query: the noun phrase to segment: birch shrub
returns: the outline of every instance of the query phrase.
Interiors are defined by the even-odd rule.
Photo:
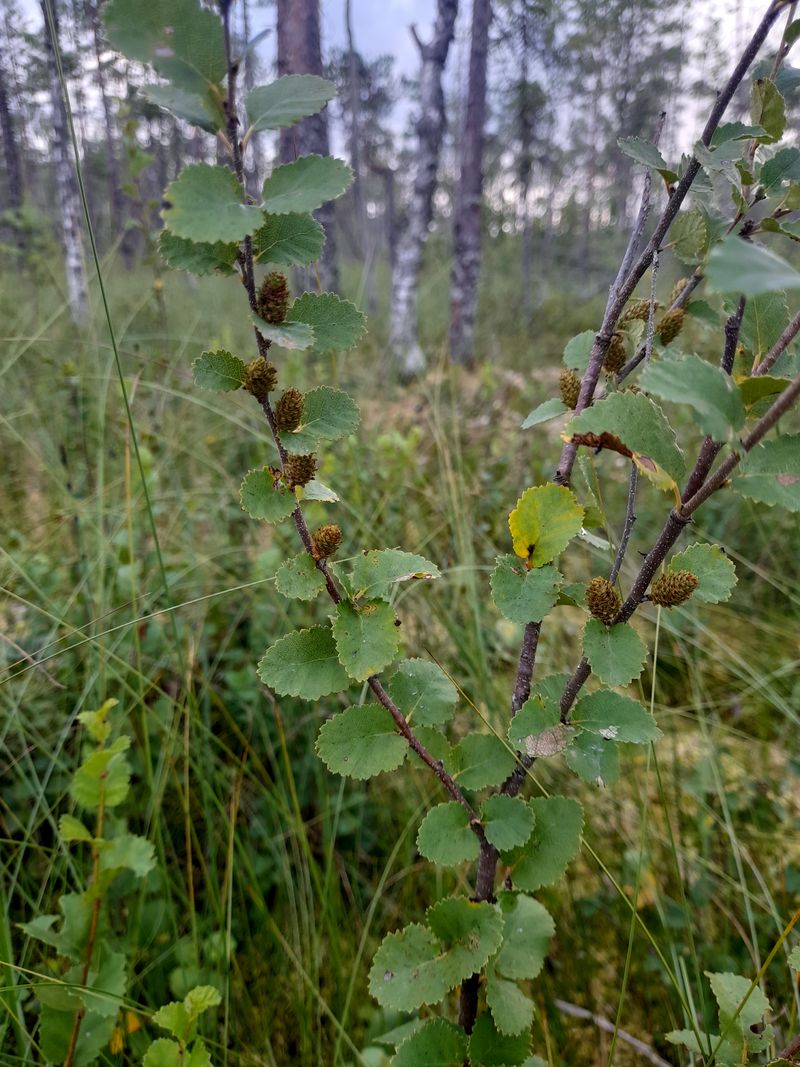
[[[535,763],[555,760],[592,787],[613,789],[630,747],[658,743],[660,726],[635,693],[651,651],[630,620],[644,602],[669,612],[686,603],[715,604],[730,597],[737,578],[721,548],[691,535],[692,516],[713,493],[800,512],[800,439],[782,421],[800,396],[799,314],[790,314],[786,292],[800,288],[800,274],[774,250],[798,237],[795,214],[800,207],[800,149],[782,144],[786,124],[781,78],[797,76],[783,63],[800,25],[788,20],[777,57],[751,79],[751,121],[721,121],[786,3],[771,3],[714,106],[692,155],[667,163],[654,143],[628,138],[619,147],[646,168],[641,211],[598,330],[579,334],[566,345],[559,392],[529,414],[523,432],[561,418],[563,448],[550,482],[509,488],[508,537],[485,590],[502,616],[523,629],[519,663],[507,724],[499,731],[477,717],[465,736],[456,736],[450,724],[462,693],[455,673],[406,646],[395,594],[403,583],[443,580],[436,562],[394,546],[352,545],[336,520],[338,496],[315,477],[322,457],[359,427],[354,398],[327,384],[302,394],[286,376],[282,349],[322,355],[354,348],[366,329],[361,311],[332,292],[290,293],[286,271],[308,269],[321,254],[326,235],[312,213],[348,188],[351,171],[340,160],[308,155],[272,169],[259,191],[244,188],[244,157],[254,133],[288,128],[325,107],[334,88],[318,76],[288,76],[238,97],[238,57],[232,52],[227,1],[215,13],[195,0],[110,0],[105,23],[113,46],[160,77],[141,90],[154,102],[214,136],[228,156],[228,165],[191,164],[165,189],[160,251],[169,268],[231,278],[231,316],[248,316],[254,331],[252,353],[208,350],[192,365],[196,387],[218,393],[246,390],[264,414],[275,447],[262,466],[241,474],[240,505],[258,523],[294,525],[299,552],[284,561],[275,579],[278,594],[291,600],[325,602],[304,628],[279,636],[264,634],[266,650],[254,670],[276,696],[313,700],[344,693],[350,706],[326,719],[319,732],[316,752],[331,773],[363,781],[421,763],[436,778],[442,795],[418,826],[417,851],[433,865],[458,869],[458,890],[430,903],[423,920],[387,932],[369,972],[369,991],[381,1007],[406,1020],[382,1039],[396,1066],[493,1067],[545,1063],[531,1046],[535,985],[558,931],[537,893],[561,880],[582,845],[583,807],[572,795],[549,795],[535,782]],[[792,1062],[799,1043],[781,1032],[764,989],[768,968],[792,932],[789,922],[758,975],[708,974],[719,1016],[713,1026],[682,999],[685,1026],[667,1038],[710,1063]],[[586,614],[571,674],[535,675],[536,653],[541,629],[562,603]],[[572,469],[580,452],[597,454],[600,476],[615,479],[623,456],[628,488],[625,513],[605,515],[599,493],[572,488]],[[566,580],[565,562],[598,544],[598,528],[616,547],[612,566],[585,583]],[[708,360],[685,345],[686,321],[703,322],[713,334],[717,358]],[[663,528],[651,546],[634,542],[636,508],[664,514]],[[670,294],[660,292],[657,267],[668,249],[685,267],[686,276]],[[309,502],[329,513],[316,529],[306,519]],[[658,185],[666,206],[653,224],[648,217]],[[528,447],[522,435],[507,447]]]

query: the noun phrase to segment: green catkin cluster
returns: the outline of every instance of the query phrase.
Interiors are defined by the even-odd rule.
[[[297,487],[306,485],[313,478],[317,468],[317,461],[314,453],[307,454],[289,454],[284,464],[283,475],[285,483],[292,489]]]
[[[586,591],[586,604],[592,615],[607,626],[611,625],[621,609],[622,603],[620,595],[612,583],[607,578],[596,576],[588,583]]]
[[[340,526],[333,524],[325,524],[314,533],[312,540],[312,556],[318,560],[325,559],[333,555],[342,543],[342,532]]]
[[[297,388],[290,388],[285,391],[279,399],[274,412],[276,425],[280,431],[291,432],[297,429],[301,422],[304,410],[304,396]]]
[[[681,307],[671,311],[667,311],[661,319],[657,326],[657,330],[661,341],[666,346],[679,335],[683,326],[684,318],[684,312]]]
[[[663,607],[674,607],[688,600],[699,584],[698,578],[691,572],[686,570],[681,570],[674,572],[668,572],[655,579],[650,588],[650,600],[654,603]]]
[[[257,298],[257,310],[260,317],[267,322],[278,325],[284,322],[289,305],[290,293],[286,277],[278,272],[273,272],[266,275],[259,290]]]
[[[581,381],[580,377],[574,370],[564,369],[560,372],[559,385],[561,399],[565,406],[572,410],[576,408],[579,396]]]
[[[625,363],[627,358],[627,354],[624,339],[621,333],[615,332],[612,336],[605,354],[603,364],[603,368],[610,374],[616,374],[621,370]]]
[[[689,278],[683,277],[676,282],[670,294],[668,307],[670,306],[678,299],[689,282]]]
[[[261,403],[267,400],[270,392],[274,390],[277,384],[277,369],[265,357],[259,356],[248,362],[245,369],[245,378],[243,384],[244,389],[250,393]]]
[[[637,320],[647,322],[649,315],[650,302],[645,299],[629,302],[620,320],[621,323]]]

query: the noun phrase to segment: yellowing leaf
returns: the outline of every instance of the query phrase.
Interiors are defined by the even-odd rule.
[[[584,513],[573,493],[565,487],[549,483],[543,486],[529,488],[522,494],[509,516],[509,525],[515,554],[529,561],[533,567],[540,567],[552,561],[579,532],[582,526]]]

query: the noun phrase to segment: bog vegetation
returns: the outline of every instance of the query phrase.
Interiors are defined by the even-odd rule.
[[[391,298],[372,331],[332,253],[332,202],[349,203],[356,226],[367,225],[350,9],[350,164],[328,153],[326,115],[337,89],[302,53],[317,5],[278,5],[280,77],[261,86],[246,73],[256,43],[235,32],[233,2],[111,0],[89,19],[101,72],[105,33],[134,90],[192,132],[198,146],[149,205],[137,177],[147,167],[134,118],[124,130],[138,263],[109,271],[98,245],[53,2],[43,0],[66,301],[47,277],[45,238],[22,199],[6,217],[5,273],[33,296],[5,295],[7,383],[4,577],[4,850],[0,936],[1,1062],[205,1067],[230,1063],[504,1067],[580,1064],[792,1064],[800,1061],[796,581],[797,514],[800,510],[800,313],[794,309],[800,155],[789,120],[800,76],[787,60],[800,29],[793,4],[772,0],[719,83],[689,154],[662,152],[663,115],[647,136],[623,136],[613,150],[640,179],[630,229],[603,295],[540,304],[507,361],[478,359],[487,58],[493,5],[475,0],[453,235],[449,354],[426,375],[426,311],[435,322],[441,246],[426,250],[445,117],[442,75],[458,12],[441,0],[430,41],[419,43],[422,78],[405,228],[394,251]],[[488,331],[514,336],[521,309],[503,295],[511,249],[500,237],[483,258]],[[510,4],[505,27],[527,60],[558,42],[558,12]],[[261,134],[277,135],[280,159],[263,167]],[[15,136],[7,101],[6,163],[13,188]],[[521,232],[523,266],[532,236],[528,219]],[[96,269],[85,274],[82,230]],[[361,263],[373,229],[359,231]]]

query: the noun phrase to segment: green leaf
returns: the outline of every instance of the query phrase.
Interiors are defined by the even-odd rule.
[[[463,788],[474,790],[501,784],[513,770],[516,764],[516,759],[499,738],[492,734],[469,733],[451,751],[448,767]]]
[[[432,757],[445,763],[449,757],[450,749],[449,743],[443,733],[433,727],[418,724],[415,728],[415,733],[418,739]]]
[[[777,142],[783,135],[786,124],[785,102],[774,82],[768,79],[759,78],[753,81],[751,92],[751,119],[754,125],[761,125],[766,132],[757,138],[758,142],[762,144],[769,144]]]
[[[563,362],[566,367],[583,373],[587,368],[592,348],[596,338],[596,332],[592,330],[586,330],[572,338],[566,345],[563,352]]]
[[[751,989],[751,981],[745,977],[729,973],[716,973],[706,972],[719,1009],[720,1031],[730,1039],[731,1032],[739,1034],[750,1051],[761,1051],[768,1047],[772,1031],[770,1027],[762,1027],[764,1018],[770,1011],[770,1003],[758,985]],[[746,996],[748,998],[737,1015],[737,1011]]]
[[[699,584],[693,594],[693,598],[704,603],[718,603],[728,599],[737,581],[735,568],[732,562],[717,545],[695,543],[682,552],[675,555],[670,559],[668,569],[672,571],[688,570],[698,578]]]
[[[607,627],[597,619],[591,618],[585,625],[583,636],[583,651],[596,677],[604,684],[612,687],[626,685],[641,673],[647,658],[647,648],[637,632],[628,623],[621,623],[612,627]]]
[[[789,322],[789,314],[785,292],[774,292],[751,297],[746,302],[740,330],[739,338],[752,357],[754,362],[760,362],[778,339]],[[751,382],[759,382],[757,378],[745,380]]]
[[[639,744],[645,744],[656,740],[662,735],[651,713],[638,702],[622,695],[609,690],[599,690],[580,698],[572,715],[572,722],[584,730],[611,741]]]
[[[314,342],[314,331],[307,323],[285,321],[279,324],[270,323],[255,314],[251,314],[251,320],[263,337],[272,342],[284,348],[292,350],[304,350],[310,348]]]
[[[792,381],[787,378],[781,378],[768,375],[760,375],[756,377],[746,377],[737,379],[745,407],[749,409],[761,400],[773,396],[784,391]]]
[[[127,985],[127,972],[125,955],[121,952],[111,952],[104,948],[102,963],[96,972],[90,971],[87,983],[88,988],[81,995],[88,1014],[92,1013],[98,1016],[116,1018],[125,996]]]
[[[709,1057],[719,1041],[719,1035],[708,1034],[701,1031],[699,1035],[703,1038],[702,1047],[694,1031],[688,1030],[675,1030],[665,1034],[665,1039],[674,1044],[681,1044],[697,1054]]]
[[[709,255],[706,274],[709,284],[718,291],[744,294],[748,297],[788,289],[800,288],[800,273],[786,261],[767,249],[735,236],[729,236],[713,247]]]
[[[567,764],[581,779],[589,784],[601,787],[613,785],[619,777],[619,753],[615,743],[589,732],[579,732],[571,738],[565,753]]]
[[[623,153],[643,165],[654,170],[664,177],[666,181],[671,183],[677,180],[677,174],[668,167],[656,145],[638,137],[627,137],[618,139],[617,143]]]
[[[485,1013],[478,1018],[469,1040],[469,1062],[472,1067],[515,1067],[521,1065],[530,1052],[530,1035],[527,1031],[516,1035],[502,1035],[495,1026],[491,1014]]]
[[[336,86],[331,82],[313,75],[302,74],[283,76],[268,85],[254,88],[245,96],[245,106],[251,133],[290,127],[305,117],[317,114],[336,94]]]
[[[61,1064],[65,1061],[70,1044],[75,1020],[75,1010],[65,1011],[55,1010],[43,1004],[41,1009],[39,1037],[39,1047],[43,1060],[48,1063]],[[95,1062],[111,1039],[116,1022],[114,1015],[102,1015],[87,1011],[83,1018],[77,1041],[73,1062],[74,1067],[86,1067]]]
[[[734,488],[745,497],[771,506],[778,505],[792,512],[800,511],[800,434],[785,434],[758,445],[744,456],[733,481]]]
[[[695,207],[679,215],[670,228],[669,234],[675,256],[685,263],[693,264],[702,259],[708,247],[709,237],[708,225],[704,214],[700,208]]]
[[[243,361],[226,350],[205,351],[192,362],[193,382],[200,388],[216,392],[222,392],[233,391],[240,388],[245,378],[245,365]]]
[[[378,549],[364,552],[357,557],[353,563],[350,582],[354,597],[379,598],[388,597],[396,583],[417,578],[424,580],[439,578],[441,574],[437,566],[423,556],[396,549]]]
[[[244,203],[244,193],[234,174],[224,167],[198,163],[187,166],[165,192],[166,207],[163,212],[165,224],[172,233],[195,242],[238,242],[258,228],[262,221],[260,208]]]
[[[140,90],[145,98],[153,104],[170,112],[179,118],[199,127],[209,133],[216,134],[224,124],[224,115],[219,103],[219,98],[205,91],[193,92],[169,85],[144,86]]]
[[[166,1038],[159,1038],[152,1042],[143,1058],[143,1067],[181,1067],[181,1052],[180,1047],[176,1042]]]
[[[67,814],[63,814],[59,821],[59,833],[62,840],[67,843],[76,841],[87,842],[91,842],[93,838],[90,832],[81,820]]]
[[[311,555],[307,552],[303,552],[283,562],[276,575],[276,587],[281,594],[287,598],[306,601],[314,599],[325,586],[324,578]]]
[[[159,252],[169,268],[175,270],[184,270],[199,276],[211,274],[216,271],[224,275],[231,275],[235,273],[234,265],[239,249],[238,242],[226,243],[221,241],[212,243],[196,242],[176,235],[168,230],[162,230],[159,239]]]
[[[205,90],[208,85],[222,82],[227,70],[222,23],[214,13],[195,0],[110,0],[104,10],[104,21],[110,45],[128,57],[148,64],[178,87],[191,91]]]
[[[155,867],[155,850],[153,844],[146,839],[138,835],[126,833],[116,836],[103,847],[100,856],[100,869],[104,871],[115,871],[123,868],[132,871],[137,878],[143,878]]]
[[[348,350],[358,343],[365,331],[365,320],[363,315],[351,301],[345,300],[332,293],[316,293],[306,292],[294,301],[287,312],[286,322],[306,323],[314,329],[314,350],[321,353]]]
[[[764,162],[759,173],[760,180],[767,194],[775,193],[784,181],[800,181],[800,150],[792,147],[781,149],[772,157]]]
[[[118,806],[127,797],[129,786],[130,766],[124,753],[130,744],[130,737],[120,737],[108,748],[96,750],[89,754],[74,776],[70,789],[73,799],[81,806],[93,809],[99,805],[102,796],[106,807]]]
[[[634,393],[626,391],[611,394],[600,400],[571,420],[566,429],[566,434],[589,433],[598,434],[609,433],[620,440],[632,451],[634,459],[642,472],[651,477],[653,464],[662,469],[676,483],[685,472],[684,457],[677,444],[675,433],[659,407],[643,393]]]
[[[552,483],[526,489],[520,497],[508,520],[515,554],[537,568],[552,561],[580,531],[583,521],[584,513],[574,494],[568,488]]]
[[[793,970],[800,971],[800,945],[797,945],[790,953],[787,960],[788,964]]]
[[[240,501],[242,509],[253,518],[272,523],[278,522],[291,514],[297,506],[297,499],[294,493],[282,484],[278,482],[269,468],[250,470],[243,480],[240,490]]]
[[[740,391],[732,378],[719,367],[712,365],[695,354],[679,356],[669,356],[647,364],[641,378],[641,388],[668,401],[689,405],[700,430],[717,441],[725,442],[744,425],[745,413]]]
[[[185,1006],[182,1001],[174,1001],[164,1005],[154,1013],[152,1020],[156,1025],[165,1030],[180,1040],[190,1040],[194,1035],[191,1020]]]
[[[394,610],[387,602],[373,600],[359,603],[357,607],[346,601],[338,603],[332,629],[340,661],[350,676],[358,681],[363,681],[384,668],[395,658],[400,642],[400,635]]]
[[[319,756],[331,772],[360,780],[364,780],[384,772],[395,770],[404,762],[408,749],[408,743],[398,732],[390,713],[380,703],[360,706],[354,706],[328,720],[320,729],[316,747]]]
[[[521,893],[501,892],[498,896],[498,902],[504,917],[503,943],[495,959],[495,965],[498,971],[508,978],[517,979],[535,979],[543,967],[550,943],[555,934],[555,923],[546,908],[534,898]]]
[[[491,1012],[495,1027],[500,1034],[507,1035],[519,1034],[530,1029],[533,1019],[533,1003],[514,982],[500,977],[489,962],[486,978],[486,1002]]]
[[[521,429],[527,429],[550,420],[564,414],[570,410],[559,398],[550,398],[533,409],[521,424]]]
[[[312,215],[305,213],[289,213],[281,215],[266,215],[264,223],[253,235],[253,252],[256,260],[283,266],[304,266],[312,263],[318,259],[324,246],[325,234],[324,228]]]
[[[754,138],[763,135],[765,132],[762,126],[748,125],[738,121],[720,124],[712,135],[710,143],[711,147],[716,147],[729,141]]]
[[[420,659],[409,659],[401,662],[388,684],[389,695],[410,722],[427,725],[439,725],[447,722],[452,718],[457,698],[456,688],[437,664]]]
[[[571,728],[561,723],[559,705],[557,701],[543,699],[538,695],[532,695],[523,705],[511,721],[508,732],[509,742],[519,750],[534,758],[545,758],[555,756],[564,750],[572,732]]]
[[[456,801],[440,803],[428,812],[420,826],[417,837],[417,848],[425,858],[438,865],[454,865],[477,858],[479,850],[478,839],[471,829],[469,814],[465,807]]]
[[[211,985],[198,985],[189,991],[184,998],[183,1002],[190,1020],[194,1020],[209,1010],[219,1006],[222,999],[219,990]]]
[[[498,558],[490,580],[492,598],[499,611],[510,621],[524,625],[529,622],[540,622],[557,601],[560,588],[563,578],[552,565],[529,569],[515,555],[507,554]]]
[[[443,1019],[430,1019],[400,1045],[392,1061],[393,1067],[461,1067],[467,1054],[467,1037],[462,1029]]]
[[[508,851],[524,844],[533,832],[534,820],[532,809],[522,798],[498,794],[485,799],[482,808],[482,820],[487,840],[500,851]]]
[[[302,421],[297,430],[291,433],[283,432],[281,436],[284,444],[290,452],[300,453],[318,450],[321,444],[331,442],[352,434],[356,431],[360,419],[359,408],[354,399],[344,392],[325,386],[321,386],[304,394],[304,407]]]
[[[278,640],[268,648],[258,664],[258,677],[279,695],[298,696],[308,700],[314,700],[331,693],[347,689],[350,684],[349,678],[339,662],[334,639],[329,626],[316,626],[309,629],[295,631]]]
[[[493,904],[475,902],[462,897],[451,897],[440,901],[429,908],[426,914],[427,924],[439,941],[445,956],[446,968],[452,983],[451,988],[482,968],[500,946],[503,934],[503,919],[499,908]]]
[[[262,185],[263,208],[273,214],[300,213],[315,211],[325,203],[341,195],[352,182],[352,171],[345,163],[332,157],[316,155],[307,155],[287,164],[277,167]]]
[[[583,825],[583,813],[580,804],[573,799],[558,796],[536,798],[530,801],[535,820],[533,833],[525,845],[509,854],[506,861],[512,866],[512,882],[516,888],[530,892],[552,884],[560,879],[572,859],[579,850]]]
[[[211,1057],[204,1042],[200,1039],[195,1041],[191,1050],[185,1060],[185,1067],[213,1067]]]

